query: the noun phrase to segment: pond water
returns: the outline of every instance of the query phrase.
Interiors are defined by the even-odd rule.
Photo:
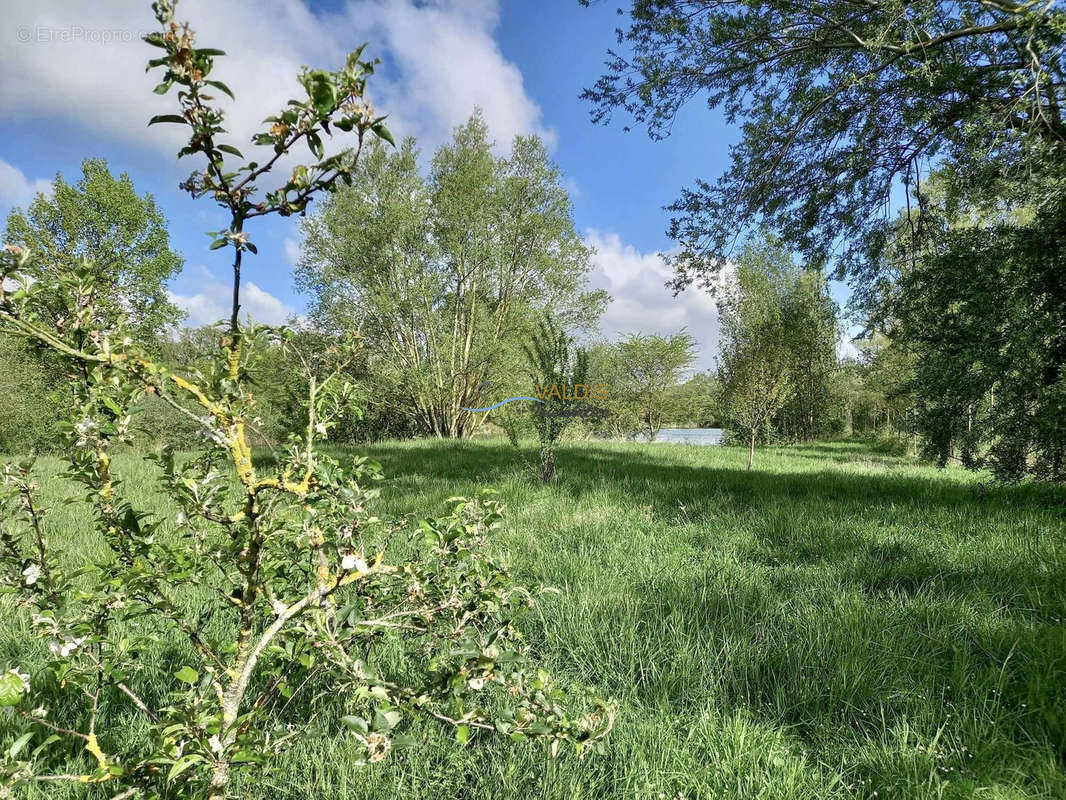
[[[679,443],[693,445],[717,445],[721,443],[723,438],[723,431],[719,428],[662,428],[655,442]],[[647,437],[639,436],[635,440],[645,441]]]

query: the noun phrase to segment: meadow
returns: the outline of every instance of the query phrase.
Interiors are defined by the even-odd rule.
[[[494,542],[524,584],[551,586],[522,624],[537,657],[569,686],[588,686],[618,702],[619,715],[602,756],[548,758],[543,747],[476,733],[464,747],[436,722],[416,725],[417,747],[366,769],[352,766],[352,743],[343,735],[300,742],[245,790],[249,799],[384,798],[602,799],[789,798],[1064,798],[1066,790],[1066,491],[1046,485],[997,486],[961,469],[940,470],[851,441],[762,450],[747,473],[744,450],[734,448],[571,442],[560,446],[560,477],[549,487],[536,482],[525,463],[534,453],[518,453],[503,441],[385,443],[362,450],[381,462],[388,478],[381,496],[382,512],[414,516],[441,513],[447,497],[493,486],[509,509]],[[41,651],[8,603],[3,608],[0,662]],[[51,516],[52,536],[79,537],[86,559],[97,550],[75,506],[58,507]],[[150,496],[154,477],[130,457],[120,462],[128,491]],[[71,494],[70,483],[48,476],[44,492],[52,503]],[[36,466],[42,476],[55,475],[61,462],[43,458]],[[142,658],[175,658],[169,642]],[[29,797],[67,797],[53,788]]]

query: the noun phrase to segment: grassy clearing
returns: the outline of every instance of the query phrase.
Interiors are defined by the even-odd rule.
[[[491,442],[410,442],[369,448],[390,477],[382,502],[392,514],[437,514],[447,497],[492,485],[510,508],[497,542],[524,582],[555,586],[524,625],[540,657],[554,672],[619,700],[620,717],[604,758],[547,760],[542,748],[480,736],[462,749],[435,723],[419,728],[424,745],[374,769],[354,770],[345,738],[304,742],[286,757],[279,775],[260,777],[250,798],[665,798],[1066,798],[1066,493],[1040,485],[988,489],[962,470],[939,471],[844,442],[759,452],[754,472],[745,472],[742,450],[659,445],[573,443],[561,448],[559,481],[540,487],[507,443]],[[73,507],[53,514],[54,529],[78,540],[84,558],[95,552]],[[34,649],[18,622],[8,621],[0,640],[0,660]],[[130,471],[128,489],[149,496],[151,476]],[[147,658],[181,658],[165,642]],[[53,500],[70,487],[51,481]]]

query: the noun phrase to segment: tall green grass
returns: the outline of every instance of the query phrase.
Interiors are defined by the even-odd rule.
[[[351,767],[355,747],[343,736],[301,742],[272,774],[261,774],[247,790],[249,798],[522,798],[791,798],[1066,798],[1066,492],[1045,486],[989,487],[962,470],[940,471],[849,443],[760,451],[749,474],[741,450],[660,445],[570,443],[561,448],[559,479],[551,486],[537,484],[520,455],[503,442],[417,442],[370,447],[388,474],[381,509],[390,514],[436,515],[447,497],[494,486],[510,509],[494,546],[508,557],[522,582],[554,586],[523,624],[538,657],[567,683],[590,686],[618,701],[620,716],[602,757],[548,759],[542,747],[477,735],[463,748],[434,722],[416,728],[422,745],[372,769]],[[53,513],[54,534],[77,542],[78,557],[91,557],[97,547],[72,506]],[[37,648],[8,610],[0,643],[0,659],[13,659]],[[126,489],[152,502],[152,477],[128,461]],[[46,484],[53,500],[70,492],[69,484],[53,479]],[[144,658],[179,659],[168,642]]]

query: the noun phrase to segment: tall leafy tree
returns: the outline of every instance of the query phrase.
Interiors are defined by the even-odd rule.
[[[405,141],[397,152],[371,148],[355,173],[353,189],[340,191],[304,224],[304,253],[297,270],[299,284],[313,295],[313,314],[327,330],[360,329],[371,352],[376,395],[389,398],[432,436],[459,437],[474,433],[486,414],[471,411],[488,394],[516,387],[523,365],[522,347],[534,329],[537,316],[547,309],[568,327],[594,324],[604,303],[604,294],[585,291],[590,255],[574,227],[569,198],[543,144],[537,137],[516,137],[507,157],[495,157],[483,117],[476,112],[434,156],[428,178],[420,173],[414,140]]]
[[[70,315],[57,277],[70,272],[82,259],[90,259],[99,298],[98,310],[105,317],[100,324],[109,325],[121,314],[141,340],[153,340],[182,316],[180,310],[167,298],[166,282],[181,270],[183,259],[171,246],[164,216],[150,194],[139,195],[126,172],[115,178],[104,159],[85,159],[80,179],[71,185],[59,174],[53,182],[51,196],[39,194],[24,211],[16,209],[8,216],[4,240],[40,254],[32,277],[53,288],[41,303],[53,324]]]
[[[58,173],[48,194],[38,194],[26,209],[14,209],[6,219],[5,241],[40,254],[25,277],[41,285],[39,314],[48,322],[62,329],[75,315],[58,280],[87,259],[96,288],[96,322],[106,328],[124,316],[131,331],[154,352],[162,343],[162,333],[181,318],[181,311],[169,300],[165,283],[182,268],[182,256],[171,248],[166,220],[150,194],[139,195],[127,173],[114,177],[103,159],[85,159],[81,177],[73,184]],[[0,341],[0,402],[8,408],[9,431],[0,444],[6,451],[39,451],[53,448],[60,442],[56,424],[70,400],[69,383],[55,354],[20,341]]]
[[[957,451],[968,466],[989,465],[1001,478],[1016,479],[1027,474],[1058,481],[1066,478],[1066,204],[1063,200],[1035,212],[1025,224],[1001,220],[980,224],[956,221],[901,278],[897,301],[898,335],[915,355],[914,389],[919,399],[918,424],[930,454],[943,464]]]
[[[732,149],[732,166],[716,180],[700,180],[677,200],[670,232],[680,243],[676,283],[679,288],[720,266],[739,229],[760,222],[779,231],[811,260],[819,263],[842,249],[841,265],[860,273],[872,263],[866,252],[885,242],[886,206],[897,183],[919,184],[922,165],[934,160],[963,164],[967,182],[985,192],[988,176],[1063,172],[1066,129],[1066,12],[1061,3],[1005,0],[867,0],[755,0],[634,0],[605,74],[585,93],[597,121],[608,122],[616,111],[626,112],[655,137],[665,136],[681,108],[697,96],[722,109],[728,121],[742,124],[740,140]]]
[[[835,347],[839,337],[838,310],[829,293],[827,283],[820,271],[795,271],[783,301],[782,318],[788,329],[788,371],[793,387],[792,396],[777,415],[777,427],[791,439],[808,441],[830,432],[833,421],[833,380],[839,366]]]
[[[765,236],[746,244],[738,260],[735,281],[719,302],[722,330],[717,377],[722,418],[727,428],[740,435],[748,446],[748,470],[752,467],[757,442],[768,430],[795,390],[790,368],[794,359],[790,349],[790,326],[786,310],[797,279],[797,271],[787,250],[774,237]]]
[[[676,390],[685,370],[691,366],[696,356],[696,340],[684,330],[672,335],[634,334],[625,338],[613,348],[618,383],[609,388],[627,399],[635,411],[638,429],[650,441],[654,441],[666,421],[678,412]]]

